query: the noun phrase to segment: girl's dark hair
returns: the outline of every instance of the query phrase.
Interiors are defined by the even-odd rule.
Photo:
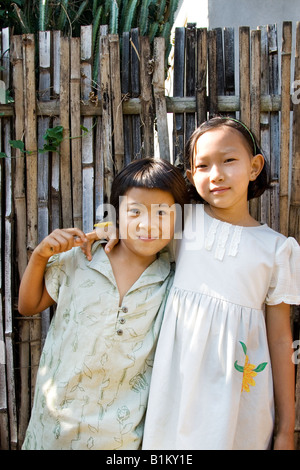
[[[184,205],[189,202],[189,198],[185,180],[179,169],[178,169],[166,160],[147,157],[142,159],[135,160],[122,169],[115,178],[112,184],[110,200],[110,204],[114,206],[118,219],[119,209],[119,197],[124,195],[129,189],[134,188],[159,189],[171,193],[175,202],[180,205],[183,213]]]
[[[255,180],[249,182],[248,191],[248,200],[261,196],[265,190],[270,188],[270,172],[268,163],[254,135],[246,125],[240,121],[230,117],[218,116],[202,123],[193,133],[187,143],[185,151],[185,163],[186,169],[192,168],[193,164],[194,148],[195,150],[196,143],[200,136],[206,132],[212,130],[225,126],[235,129],[242,134],[252,155],[262,154],[264,158],[264,166],[261,172]],[[189,188],[193,198],[199,200],[199,197],[203,201],[202,197],[196,195],[196,190],[192,188]]]

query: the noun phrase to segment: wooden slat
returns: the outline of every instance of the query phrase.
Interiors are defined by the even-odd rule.
[[[37,228],[38,223],[37,218],[37,154],[36,113],[36,96],[35,73],[35,44],[34,35],[23,35],[23,68],[25,88],[25,142],[26,150],[32,153],[26,159],[26,190],[27,212],[27,247],[29,257],[37,243],[38,239]],[[30,322],[30,334],[31,378],[30,382],[31,392],[31,404],[33,400],[36,377],[41,350],[41,322],[35,319]]]
[[[260,30],[252,30],[251,33],[251,81],[250,90],[251,112],[250,126],[252,131],[258,140],[260,140],[260,115],[261,79],[261,34]],[[259,205],[259,200],[256,198],[250,201],[250,210],[251,214],[256,220],[260,220]]]
[[[154,105],[151,82],[152,82],[153,64],[151,55],[150,42],[148,37],[140,37],[140,75],[141,97],[141,117],[143,133],[143,156],[148,157],[154,157]],[[115,158],[117,158],[117,154],[115,151]],[[120,112],[122,114],[121,109]]]
[[[4,281],[3,275],[5,259],[2,255],[2,250],[0,250],[0,330],[0,346],[1,350],[0,365],[0,441],[1,449],[6,450],[10,449],[9,426],[8,396],[7,383],[6,358],[5,326],[5,311],[4,298],[5,294],[3,281]],[[1,190],[0,195],[0,232],[1,240],[3,240],[3,229],[5,222],[5,196],[2,192],[2,188],[4,188],[5,177],[4,166],[1,161],[0,168],[0,186]],[[0,119],[0,151],[4,153],[4,149],[2,145],[3,129],[3,119]],[[0,54],[2,58],[2,30],[0,30]],[[3,71],[0,71],[0,79],[4,78],[3,75]]]
[[[196,96],[197,118],[197,124],[198,126],[203,122],[207,120],[207,59],[208,55],[207,46],[207,28],[201,28],[197,30],[197,77]]]
[[[261,26],[259,28],[261,32],[261,91],[262,95],[269,95],[269,44],[267,26]],[[260,136],[261,147],[264,155],[269,164],[270,160],[270,113],[261,110],[260,119],[260,125],[261,129]],[[260,221],[269,224],[270,218],[270,191],[265,191],[260,200]],[[262,107],[262,98],[261,96],[261,109]]]
[[[73,216],[73,220],[74,226],[82,229],[83,226],[82,217],[83,219],[82,210],[83,197],[82,192],[82,176],[81,141],[80,134],[81,136],[80,95],[80,38],[71,38],[71,56],[70,85],[70,109],[71,131],[71,143],[72,165],[72,194]]]
[[[185,27],[179,28],[179,27],[175,29],[175,41],[174,60],[173,97],[184,97],[185,66]],[[184,139],[184,113],[173,113],[173,161],[176,166],[183,169],[184,147],[185,144]]]
[[[158,37],[154,39],[154,62],[153,85],[157,119],[157,127],[159,148],[160,158],[162,158],[170,161],[169,133],[168,130],[167,113],[164,84],[164,61],[161,60],[165,53],[165,42],[164,38]]]
[[[291,65],[292,37],[292,22],[283,22],[282,41],[281,64],[281,123],[280,146],[280,204],[279,208],[280,218],[280,232],[286,236],[288,235],[289,205],[289,170],[290,148],[290,111]]]
[[[218,113],[217,90],[217,35],[216,30],[209,30],[208,33],[208,80],[209,102],[209,117],[212,117]]]
[[[188,23],[187,25],[185,39],[186,37],[185,46],[186,50],[185,59],[185,96],[189,97],[191,96],[195,96],[196,90],[196,57],[197,35],[196,23]],[[185,142],[187,142],[189,138],[195,129],[196,125],[196,117],[194,112],[192,113],[185,113]]]
[[[61,36],[60,39],[60,123],[63,128],[63,140],[60,146],[60,171],[61,185],[60,189],[61,193],[62,221],[63,228],[72,227],[73,223],[72,210],[71,175],[70,146],[70,127],[69,123],[70,113],[70,92],[69,88],[70,72],[70,42],[69,38]]]
[[[44,239],[49,234],[49,179],[50,175],[49,168],[49,152],[38,154],[38,196],[38,243]],[[41,101],[45,102],[50,100],[51,79],[50,72],[51,48],[51,32],[39,32],[39,96]],[[38,149],[43,148],[44,142],[44,136],[47,130],[50,126],[50,117],[46,116],[44,117],[38,117],[37,123],[38,127]],[[41,341],[43,346],[50,323],[50,308],[42,312],[41,331]]]
[[[122,60],[121,83],[121,88],[123,100],[129,99],[131,88],[131,78],[130,50],[130,32],[124,32],[122,36]],[[124,128],[124,164],[125,166],[131,161],[132,157],[132,116],[123,116]],[[123,101],[123,105],[126,103]]]
[[[131,93],[134,98],[140,96],[140,54],[139,33],[139,29],[134,27],[131,31],[130,47],[131,61]],[[132,159],[142,158],[142,148],[141,127],[142,125],[140,115],[132,115]]]
[[[240,99],[240,119],[250,128],[250,63],[250,27],[239,27],[239,77]]]
[[[52,152],[51,159],[51,185],[50,192],[51,206],[50,229],[51,231],[62,226],[61,219],[61,203],[60,180],[60,160],[58,152]],[[53,31],[53,60],[52,64],[53,84],[53,95],[59,97],[60,89],[60,35],[60,31]],[[58,103],[58,112],[54,115],[53,122],[53,127],[60,125],[59,115],[60,111],[59,100]]]
[[[114,151],[115,169],[118,173],[123,168],[124,160],[124,147],[123,124],[122,104],[121,87],[120,62],[120,54],[119,35],[108,35],[109,43],[111,88],[112,92],[111,96],[113,131]]]
[[[17,221],[17,226],[15,230],[15,244],[18,274],[20,279],[23,275],[27,264],[26,241],[26,219],[25,176],[25,159],[21,154],[20,150],[16,149],[14,188],[14,201],[15,217]],[[24,322],[20,321],[18,325],[19,338],[20,342],[19,350],[20,380],[19,391],[20,399],[18,413],[18,442],[23,442],[28,422],[30,410],[30,403],[28,390],[30,358],[29,351],[29,341],[30,337],[29,326],[29,322]],[[24,137],[24,94],[23,71],[22,36],[13,36],[11,42],[11,58],[13,66],[13,86],[15,102],[15,139],[23,141]]]
[[[300,243],[300,134],[299,130],[300,126],[300,108],[299,104],[294,104],[293,119],[293,153],[292,151],[291,186],[290,211],[289,218],[289,234],[297,239],[298,243]],[[296,33],[295,69],[294,72],[294,81],[299,83],[300,77],[300,22],[297,22]]]
[[[112,141],[112,132],[111,109],[110,92],[111,94],[110,73],[109,42],[107,36],[100,36],[100,56],[101,78],[101,94],[103,103],[102,126],[102,137],[101,146],[103,154],[104,173],[105,181],[105,194],[109,200],[110,194],[110,190],[114,175],[114,166],[111,141]]]
[[[88,130],[81,139],[82,169],[82,227],[84,232],[89,232],[93,229],[94,219],[94,208],[92,203],[94,196],[94,167],[93,144],[93,117],[83,117],[82,123],[84,128]],[[92,91],[92,26],[81,26],[81,99],[85,102],[89,100],[90,94]],[[82,134],[80,131],[78,135]]]
[[[5,322],[6,369],[7,391],[9,418],[9,423],[10,449],[17,449],[17,420],[15,379],[14,368],[13,333],[13,279],[14,275],[12,261],[13,256],[13,178],[14,178],[11,158],[6,158],[4,170],[5,174],[5,198],[4,253],[4,298]],[[2,29],[2,63],[4,70],[2,77],[7,90],[10,84],[10,59],[9,55],[10,43],[10,35],[9,28]],[[10,119],[6,118],[3,123],[3,141],[4,151],[8,157],[11,157],[11,148],[9,142],[12,138],[12,128]]]
[[[235,94],[235,48],[234,31],[234,27],[228,27],[224,29],[224,70],[225,80],[224,87],[225,95],[231,95],[231,96]]]

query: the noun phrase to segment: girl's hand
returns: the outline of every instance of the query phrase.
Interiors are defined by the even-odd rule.
[[[79,229],[75,228],[70,228],[66,229],[57,229],[43,239],[41,243],[34,250],[35,254],[42,258],[48,259],[53,255],[67,251],[75,247],[82,246],[87,240],[86,234]]]
[[[81,250],[86,256],[89,261],[92,259],[92,255],[91,250],[94,242],[100,239],[104,239],[108,240],[108,241],[104,248],[106,253],[109,253],[113,248],[119,241],[118,230],[113,226],[105,226],[101,227],[97,227],[96,230],[86,234],[87,241],[81,246]]]
[[[295,450],[294,445],[294,433],[285,434],[280,432],[276,435],[274,445],[274,450]]]

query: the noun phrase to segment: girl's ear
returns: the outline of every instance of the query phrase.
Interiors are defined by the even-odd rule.
[[[263,155],[259,154],[253,156],[251,162],[251,168],[250,181],[254,181],[258,176],[261,172],[264,166],[265,162]]]
[[[194,185],[194,181],[192,171],[188,169],[187,171],[186,169],[186,174],[188,179],[192,185]]]

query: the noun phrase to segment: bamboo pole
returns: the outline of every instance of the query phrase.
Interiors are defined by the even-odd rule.
[[[80,98],[80,84],[81,80],[80,75],[80,38],[71,38],[71,54],[70,85],[70,109],[71,131],[72,172],[72,196],[73,214],[74,226],[82,229],[83,224],[82,220],[83,216],[82,211],[83,198],[82,183],[82,179],[81,138],[79,138],[81,133]]]
[[[250,27],[239,27],[239,76],[240,98],[240,119],[250,128],[250,111],[251,107],[250,102]]]
[[[50,221],[51,231],[62,226],[61,219],[61,202],[60,179],[60,160],[58,152],[52,152],[51,159],[51,185],[50,189],[51,209],[51,214]],[[60,31],[53,31],[53,54],[52,69],[51,67],[53,78],[53,95],[58,101],[58,109],[53,119],[53,126],[55,127],[61,124],[58,117],[60,113],[60,107],[58,99],[60,91]]]
[[[197,114],[197,124],[198,126],[203,122],[207,120],[207,98],[206,100],[207,92],[206,88],[207,76],[207,59],[208,55],[207,46],[207,28],[202,28],[197,30],[197,77],[196,92]]]
[[[144,156],[154,156],[154,106],[151,81],[153,70],[150,46],[150,42],[148,37],[140,37],[140,54],[141,58],[140,65],[140,74],[141,96],[141,117],[143,128],[143,152]],[[115,150],[116,159],[117,158],[117,154]],[[119,113],[122,114],[122,109]],[[122,127],[123,125],[123,119],[122,121]]]
[[[112,134],[114,145],[115,168],[117,173],[123,168],[124,158],[124,148],[123,125],[122,103],[121,88],[120,63],[120,54],[119,35],[108,35],[109,44],[110,64],[111,94],[111,98],[113,131]],[[141,95],[141,99],[143,102],[143,98]]]
[[[274,112],[270,114],[270,156],[271,176],[272,186],[270,204],[270,226],[275,230],[279,231],[279,182],[280,160],[279,128],[279,113]],[[268,30],[269,56],[269,90],[271,95],[279,93],[278,55],[277,24],[273,25],[268,25],[267,32]]]
[[[103,140],[103,131],[102,114],[98,116],[96,127],[95,156],[95,207],[96,221],[102,220],[104,216],[104,205],[106,201],[105,187],[104,162],[103,154],[102,150]],[[100,102],[102,107],[101,73],[100,60],[100,40],[101,36],[108,36],[108,26],[103,24],[100,28],[100,32],[98,52],[99,56],[98,78],[97,81],[98,85],[97,89],[98,105]],[[124,141],[126,137],[124,134]]]
[[[195,96],[196,90],[196,56],[197,36],[196,23],[188,23],[187,25],[185,37],[185,46],[186,50],[185,59],[185,96]],[[191,135],[194,131],[196,126],[196,117],[195,112],[191,113],[185,113],[185,141],[188,141]]]
[[[250,126],[256,137],[260,140],[260,115],[261,79],[261,30],[252,30],[251,33],[251,65],[250,78],[251,82],[250,89],[250,99],[251,109]],[[250,210],[251,214],[256,220],[260,220],[259,205],[259,200],[256,198],[250,201]]]
[[[131,93],[133,97],[140,97],[140,51],[139,32],[139,28],[132,28],[130,38],[130,43],[131,77]],[[132,159],[142,158],[142,145],[141,130],[142,124],[140,115],[132,115]]]
[[[94,192],[94,168],[93,145],[93,117],[83,117],[83,128],[88,130],[82,138],[82,194],[83,198],[82,203],[82,225],[83,231],[89,232],[93,229],[94,219],[94,210],[93,206]],[[92,26],[81,26],[81,43],[81,99],[84,101],[88,101],[92,90]],[[73,197],[77,197],[75,193]]]
[[[37,189],[38,193],[38,243],[44,239],[49,233],[49,152],[38,153],[38,165],[37,169],[38,187]],[[51,83],[50,76],[51,38],[50,31],[39,32],[39,92],[40,100],[45,102],[50,100],[50,87]],[[44,142],[44,136],[47,130],[50,126],[50,117],[46,116],[44,117],[38,117],[37,123],[38,127],[38,149],[43,148]],[[42,318],[41,325],[41,335],[42,345],[44,344],[50,323],[50,309],[47,309],[41,313]]]
[[[36,122],[36,96],[35,73],[35,44],[34,35],[23,35],[23,63],[24,83],[26,83],[25,92],[25,142],[26,150],[32,153],[26,159],[26,190],[27,212],[27,245],[28,255],[30,256],[37,243],[38,238],[37,233],[37,147]],[[36,377],[41,350],[41,346],[40,342],[41,336],[41,325],[39,320],[33,319],[30,323],[30,343],[31,365],[31,400],[33,400]]]
[[[0,269],[0,345],[1,349],[0,366],[0,439],[1,449],[7,450],[10,448],[9,433],[9,419],[7,389],[6,356],[5,327],[5,320],[4,295],[4,285],[2,284],[3,276],[3,269],[4,259],[2,259],[2,250],[0,250],[0,262],[1,260]],[[0,198],[0,231],[1,241],[3,238],[3,232],[2,227],[4,226],[5,216],[4,208],[5,198],[2,194],[2,189],[4,186],[5,177],[4,166],[0,161],[0,183],[1,187]],[[3,132],[2,119],[0,119],[0,151],[3,152],[2,143],[2,136]],[[2,38],[3,30],[0,30],[0,54],[2,57]],[[0,77],[2,80],[2,74],[0,70]]]
[[[101,93],[103,106],[102,123],[102,139],[101,146],[103,153],[104,172],[105,184],[105,194],[109,200],[111,186],[114,175],[114,165],[112,153],[111,138],[111,108],[110,97],[111,93],[110,76],[110,66],[109,47],[108,36],[100,36],[100,59],[101,81]]]
[[[261,33],[261,106],[260,121],[261,125],[260,140],[262,150],[267,161],[270,162],[270,113],[266,111],[262,111],[262,106],[263,95],[269,95],[269,49],[268,42],[269,44],[267,26],[259,26]],[[261,205],[260,210],[261,212],[260,221],[269,224],[270,218],[270,191],[266,191],[261,197]]]
[[[25,159],[18,148],[16,150],[14,189],[14,205],[16,224],[15,246],[19,279],[21,279],[25,270],[27,264],[26,241],[26,225],[25,170]],[[28,389],[29,378],[30,356],[29,342],[30,338],[30,324],[21,320],[18,325],[20,343],[19,350],[20,380],[20,403],[18,417],[18,443],[22,443],[24,439],[29,417],[30,409],[30,403]],[[11,46],[11,57],[13,68],[13,84],[15,103],[15,139],[23,141],[24,137],[24,122],[25,118],[24,113],[24,93],[23,70],[22,36],[13,36]]]
[[[174,66],[173,91],[173,97],[184,97],[185,65],[185,27],[180,28],[175,28]],[[177,113],[173,112],[173,161],[176,166],[183,169],[184,149],[184,112]]]
[[[293,115],[293,143],[292,164],[292,168],[291,175],[292,173],[291,188],[290,210],[289,219],[289,234],[297,239],[298,243],[300,243],[300,135],[299,131],[300,125],[300,104],[295,100]],[[300,77],[300,22],[297,22],[296,31],[296,40],[295,63],[294,78],[295,82],[299,83]]]
[[[14,451],[17,447],[17,422],[16,397],[14,367],[13,338],[13,267],[11,261],[13,257],[13,182],[13,170],[11,156],[11,149],[9,141],[12,139],[12,131],[10,118],[5,118],[3,127],[4,151],[8,157],[5,160],[5,165],[4,169],[5,175],[5,225],[4,236],[5,240],[4,247],[4,291],[5,329],[7,393],[9,416],[9,422],[10,448]],[[9,55],[10,43],[10,36],[9,27],[2,29],[2,62],[4,70],[3,79],[7,90],[10,86],[10,59]]]
[[[72,227],[73,223],[72,210],[71,177],[70,143],[69,113],[70,99],[69,87],[70,71],[70,42],[69,38],[60,36],[60,123],[63,128],[63,140],[60,146],[60,183],[62,214],[62,224],[64,228]]]
[[[167,115],[164,82],[164,63],[161,59],[165,54],[165,40],[161,37],[154,38],[154,60],[153,87],[157,119],[157,127],[159,147],[160,158],[162,158],[170,161],[169,134],[168,130]]]
[[[289,203],[289,168],[290,146],[290,109],[291,65],[292,39],[292,22],[283,22],[282,41],[281,64],[281,131],[280,140],[281,144],[280,149],[280,206],[279,210],[280,214],[280,232],[286,236],[288,235]]]

